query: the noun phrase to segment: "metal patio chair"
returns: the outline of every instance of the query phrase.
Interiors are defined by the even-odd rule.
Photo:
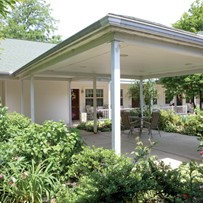
[[[140,128],[140,136],[142,132],[143,127],[144,128],[147,128],[148,129],[148,133],[150,136],[151,139],[152,137],[152,130],[158,130],[160,136],[161,136],[159,128],[158,124],[159,125],[160,114],[161,116],[160,110],[156,110],[158,111],[153,111],[151,115],[152,116],[147,118],[143,118],[142,126]]]
[[[126,112],[122,111],[121,114],[121,129],[123,133],[125,129],[126,130],[129,130],[128,136],[130,133],[132,136],[134,129],[135,128],[137,127],[138,129],[140,126],[140,120],[133,120],[133,122],[130,118],[130,116],[129,112]]]

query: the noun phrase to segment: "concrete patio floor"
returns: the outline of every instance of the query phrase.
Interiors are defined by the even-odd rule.
[[[182,162],[189,162],[190,160],[194,160],[198,162],[202,159],[197,149],[199,142],[195,136],[190,136],[173,133],[162,132],[160,137],[157,131],[152,131],[153,137],[150,141],[156,142],[151,151],[151,155],[156,155],[159,159],[164,161],[166,164],[170,164],[172,168],[178,167]],[[83,139],[87,145],[91,146],[93,145],[97,147],[102,147],[106,149],[111,149],[111,132],[101,132],[97,134],[90,132],[82,131],[81,129],[80,133]],[[131,152],[135,150],[136,144],[135,138],[138,137],[138,132],[136,132],[132,135],[128,135],[128,131],[125,131],[121,137],[121,153],[131,157],[132,157]],[[140,140],[142,141],[144,145],[149,145],[149,136],[147,131],[143,131],[142,135]]]

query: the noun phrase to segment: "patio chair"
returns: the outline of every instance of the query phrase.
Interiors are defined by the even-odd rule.
[[[123,133],[124,131],[125,130],[129,130],[128,136],[130,133],[132,136],[134,129],[135,128],[137,127],[138,129],[140,126],[140,120],[136,120],[132,121],[131,120],[129,117],[129,112],[126,112],[122,111],[121,114],[121,129]]]
[[[87,119],[88,120],[93,120],[93,111],[91,106],[90,105],[86,105]]]
[[[159,124],[160,114],[161,116],[160,110],[155,110],[157,111],[153,111],[151,115],[151,117],[145,118],[143,118],[143,122],[141,127],[140,130],[140,136],[142,132],[143,127],[144,128],[148,128],[148,133],[150,136],[151,139],[152,137],[152,130],[158,130],[160,136],[161,136],[158,124]]]

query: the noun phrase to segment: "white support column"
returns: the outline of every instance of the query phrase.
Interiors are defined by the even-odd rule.
[[[34,80],[34,76],[31,76],[30,81],[30,108],[31,118],[32,122],[35,122],[35,95]]]
[[[24,82],[25,81],[21,80],[21,114],[25,114],[25,105],[24,100],[25,102],[24,91]]]
[[[108,114],[109,119],[112,119],[111,112],[111,80],[109,80],[108,85],[108,106],[109,116]]]
[[[93,82],[93,105],[94,119],[94,133],[97,133],[97,110],[96,107],[97,109],[97,105],[96,90],[96,77],[94,77]]]
[[[140,102],[141,114],[141,118],[143,118],[143,113],[144,109],[143,111],[144,104],[143,91],[143,81],[141,78],[140,83]]]
[[[114,149],[117,154],[120,154],[121,152],[121,132],[120,113],[120,51],[119,42],[117,41],[112,41],[111,46],[111,57],[112,67],[111,71],[112,83],[111,99],[112,111],[112,149]]]
[[[150,93],[151,91],[150,100],[150,112],[154,111],[153,110],[153,107],[154,103],[153,105],[154,91],[154,81],[153,83],[152,79],[149,80],[150,84]]]
[[[69,106],[68,107],[69,113],[68,118],[69,116],[69,127],[72,127],[72,94],[71,90],[72,92],[71,85],[71,80],[69,80],[68,83],[68,94]]]

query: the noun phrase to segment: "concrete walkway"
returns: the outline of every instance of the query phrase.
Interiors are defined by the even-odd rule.
[[[152,141],[156,142],[151,151],[151,155],[156,155],[159,159],[163,160],[166,164],[170,164],[174,168],[178,166],[183,162],[187,162],[191,160],[196,160],[194,161],[200,162],[202,158],[197,150],[199,143],[196,136],[191,136],[183,135],[175,133],[171,133],[161,132],[161,138],[156,130],[152,132],[153,136]],[[111,132],[103,132],[96,134],[91,132],[81,131],[81,135],[84,141],[90,146],[102,147],[106,149],[111,149]],[[138,135],[137,131],[132,135],[128,135],[128,131],[125,131],[121,137],[121,145],[122,149],[121,150],[122,154],[127,154],[127,156],[132,156],[130,153],[135,150],[136,144],[135,139]],[[149,145],[149,136],[147,131],[143,131],[142,135],[140,140],[145,144],[143,145]]]

